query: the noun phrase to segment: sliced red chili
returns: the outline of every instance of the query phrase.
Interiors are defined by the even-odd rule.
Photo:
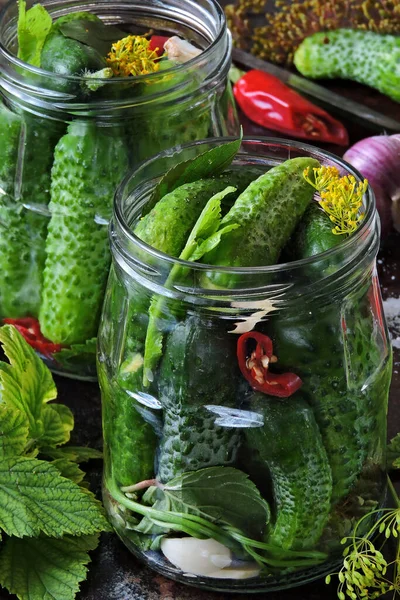
[[[165,42],[170,38],[166,36],[153,35],[150,39],[149,44],[149,49],[157,52],[158,56],[161,56],[164,52],[164,46]]]
[[[40,330],[40,325],[37,319],[30,317],[16,319],[6,318],[2,320],[6,324],[10,324],[16,327],[16,328],[30,345],[41,354],[47,357],[51,357],[54,353],[59,352],[62,348],[62,344],[56,344],[44,337]]]
[[[276,77],[263,71],[257,70],[250,70],[241,77],[234,85],[234,93],[237,103],[248,118],[259,125],[288,135],[304,139],[333,143],[339,145],[348,145],[349,141],[347,131],[343,125],[324,110],[307,100]]]
[[[239,337],[237,345],[237,354],[239,367],[242,373],[253,389],[269,395],[285,398],[290,396],[294,393],[301,387],[302,383],[301,379],[293,373],[285,373],[281,374],[273,373],[269,370],[269,364],[277,362],[277,358],[273,353],[273,344],[271,339],[267,336],[256,331],[252,331],[244,334]]]

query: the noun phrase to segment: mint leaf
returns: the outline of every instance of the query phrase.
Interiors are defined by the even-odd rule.
[[[45,40],[52,27],[52,18],[44,7],[38,4],[26,11],[26,0],[18,0],[19,13],[18,16],[18,57],[25,62],[40,68],[41,53]]]
[[[74,482],[74,483],[81,484],[85,476],[85,473],[79,467],[77,463],[68,460],[64,458],[60,458],[53,460],[51,464],[55,466],[62,476]],[[85,483],[84,487],[87,487]]]
[[[52,404],[50,405],[44,406],[42,413],[43,433],[38,441],[39,446],[55,446],[64,444],[70,440],[70,433],[73,429],[74,425],[74,418],[72,413],[67,406],[60,404]]]
[[[216,247],[225,233],[240,226],[236,224],[231,224],[219,230],[221,222],[221,202],[225,196],[235,191],[235,187],[229,186],[222,191],[212,196],[205,206],[195,224],[179,257],[180,259],[192,262],[199,259],[211,249]],[[153,296],[149,308],[149,321],[146,334],[143,370],[143,382],[145,386],[149,385],[153,371],[162,355],[163,347],[163,333],[159,325],[159,321],[163,315],[164,298]],[[184,274],[185,268],[178,264],[174,264],[165,283],[166,288],[170,287]]]
[[[96,354],[97,342],[97,338],[92,338],[81,344],[73,344],[68,348],[64,348],[53,355],[53,359],[57,361],[61,366],[70,368],[83,362],[94,363]]]
[[[243,133],[242,131],[239,139],[215,146],[191,159],[181,162],[167,172],[158,183],[141,216],[145,216],[163,196],[180,186],[184,184],[193,182],[199,179],[218,175],[231,164],[240,147]]]
[[[63,458],[75,462],[79,463],[94,459],[102,459],[103,455],[101,451],[87,447],[65,446],[66,447],[59,448],[41,447],[41,453],[54,459]]]
[[[0,584],[12,594],[16,595],[21,600],[73,600],[79,590],[79,584],[86,578],[87,570],[87,564],[91,561],[88,552],[94,550],[98,544],[98,535],[73,537],[67,536],[60,539],[49,538],[44,536],[34,539],[19,539],[14,537],[7,539],[0,551]]]
[[[8,535],[23,536],[37,536],[41,532],[50,536],[59,537],[65,534],[81,535],[90,534],[109,528],[101,509],[101,505],[92,495],[71,481],[62,477],[56,467],[47,462],[31,458],[18,457],[0,461],[0,526]]]
[[[387,447],[387,459],[388,469],[393,468],[400,468],[400,433],[398,433],[390,442]]]
[[[24,414],[17,410],[0,404],[0,460],[13,456],[17,456],[23,453],[28,440],[29,429],[28,420]]]
[[[50,371],[13,325],[4,325],[0,330],[0,342],[11,364],[0,362],[0,402],[4,402],[9,407],[19,410],[27,416],[30,430],[29,436],[34,439],[40,438],[43,434],[42,409],[44,404],[56,398],[57,391]]]

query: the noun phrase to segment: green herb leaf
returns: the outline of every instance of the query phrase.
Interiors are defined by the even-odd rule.
[[[235,191],[235,187],[229,186],[222,191],[214,195],[207,203],[195,224],[179,257],[180,259],[193,262],[200,259],[210,249],[215,248],[221,240],[222,235],[238,227],[238,224],[231,224],[219,230],[221,222],[221,203],[224,197]],[[162,355],[163,345],[163,332],[159,322],[163,314],[164,298],[153,296],[149,309],[149,321],[146,334],[143,369],[143,382],[145,386],[149,385],[155,366]],[[169,287],[184,274],[185,268],[176,263],[172,268],[164,286]]]
[[[83,344],[73,344],[68,348],[64,348],[59,352],[54,354],[53,357],[61,366],[70,368],[79,363],[86,362],[94,362],[95,360],[97,344],[97,338],[91,338]]]
[[[88,552],[94,550],[98,544],[98,535],[73,537],[67,536],[60,539],[49,538],[44,536],[34,539],[23,539],[13,538],[7,539],[0,552],[0,584],[12,594],[16,594],[20,600],[73,600],[79,590],[79,584],[86,578],[87,570],[87,564],[91,561]]]
[[[28,420],[24,414],[17,410],[0,404],[0,460],[13,456],[17,456],[23,453],[28,440],[29,428]]]
[[[101,505],[94,496],[71,481],[62,477],[56,468],[49,463],[31,458],[17,457],[0,461],[0,526],[8,535],[23,536],[37,536],[41,532],[50,536],[59,537],[65,534],[81,535],[86,534],[92,534],[109,528],[102,511]]]
[[[239,139],[216,146],[188,160],[182,162],[171,169],[164,175],[155,188],[151,197],[143,213],[143,216],[148,213],[163,196],[184,184],[193,182],[203,178],[215,176],[221,173],[229,166],[240,148],[243,133],[242,131]]]
[[[30,431],[29,436],[34,439],[39,439],[44,433],[42,418],[42,409],[44,404],[56,398],[57,392],[52,376],[48,368],[24,339],[13,325],[4,325],[0,330],[0,342],[11,364],[0,362],[0,402],[4,402],[9,407],[19,410],[28,417]]]
[[[74,483],[81,484],[85,476],[85,473],[79,467],[77,463],[68,460],[64,458],[60,458],[53,460],[51,464],[55,466],[62,476],[74,482]]]
[[[127,36],[128,34],[115,26],[105,24],[100,20],[77,19],[59,24],[59,29],[65,37],[73,39],[90,46],[99,52],[102,56],[106,56],[111,51],[111,44]]]
[[[43,432],[42,436],[38,439],[38,446],[55,446],[63,444],[69,441],[70,437],[70,433],[73,429],[74,425],[74,418],[72,413],[67,406],[59,404],[52,404],[44,407],[42,412]]]
[[[66,446],[61,448],[41,447],[41,453],[54,459],[58,459],[61,458],[78,463],[85,462],[89,460],[96,459],[102,459],[103,455],[101,451],[87,447]]]
[[[52,18],[44,7],[38,4],[26,11],[26,0],[18,0],[19,11],[18,18],[18,57],[25,62],[37,67],[40,67],[40,61],[41,51],[47,36],[52,26]]]
[[[387,460],[388,468],[400,468],[400,433],[398,433],[390,442],[387,447]]]

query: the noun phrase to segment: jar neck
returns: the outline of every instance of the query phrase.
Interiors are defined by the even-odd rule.
[[[96,14],[107,24],[116,24],[122,28],[133,23],[144,28],[162,29],[164,34],[177,35],[193,41],[204,50],[200,55],[189,61],[165,71],[137,77],[91,80],[91,84],[101,84],[101,96],[85,94],[86,80],[82,77],[63,77],[26,64],[16,57],[17,45],[16,31],[18,10],[16,0],[11,0],[0,13],[0,91],[10,100],[37,114],[42,113],[56,118],[64,113],[80,116],[94,116],[113,117],[117,108],[145,113],[192,100],[195,95],[197,103],[206,97],[227,77],[231,61],[231,37],[227,29],[224,13],[215,0],[149,0],[144,4],[139,0],[112,1],[102,0],[94,4],[88,0],[60,0],[54,1],[44,0],[42,4],[54,19],[76,11],[89,11]],[[167,72],[174,84],[161,91],[151,92],[151,86],[155,91]]]
[[[227,311],[242,307],[251,310],[263,309],[270,304],[277,308],[298,305],[300,298],[303,306],[316,301],[322,304],[340,300],[357,289],[366,285],[371,276],[379,246],[379,226],[372,189],[368,188],[363,200],[364,206],[364,218],[358,230],[340,244],[325,252],[306,259],[266,267],[240,268],[219,267],[182,261],[164,254],[148,246],[133,234],[134,227],[151,195],[154,187],[162,174],[174,166],[176,153],[183,150],[176,148],[163,153],[141,165],[135,173],[128,176],[117,191],[111,228],[111,241],[113,257],[121,277],[138,281],[153,293],[175,297],[181,301]],[[308,154],[324,163],[328,159],[329,163],[337,166],[360,179],[360,175],[338,158],[301,143],[288,142],[271,138],[263,138],[259,140],[244,140],[240,151],[233,163],[244,169],[250,164],[261,164],[263,159],[258,155],[257,144],[265,144],[282,155],[287,154],[293,158],[298,154]],[[182,147],[193,153],[204,151],[222,140],[207,140]],[[221,281],[220,273],[228,284],[226,288],[207,287],[201,284],[209,272],[216,276],[206,278]],[[172,284],[169,275],[173,268],[178,272]],[[271,156],[268,160],[271,166],[277,160]]]

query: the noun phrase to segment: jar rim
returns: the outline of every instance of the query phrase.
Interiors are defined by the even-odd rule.
[[[177,152],[206,144],[223,143],[233,141],[239,138],[232,137],[209,138],[175,146],[161,152],[140,164],[135,170],[128,173],[115,192],[113,215],[111,223],[111,230],[113,229],[114,219],[119,230],[129,243],[151,257],[170,264],[201,271],[247,275],[262,274],[274,274],[301,268],[315,264],[320,261],[336,257],[355,247],[364,247],[371,234],[371,228],[376,215],[375,197],[372,189],[369,184],[363,198],[366,208],[363,221],[356,231],[338,245],[323,252],[306,258],[270,265],[251,267],[234,267],[187,261],[167,254],[149,245],[135,235],[125,217],[122,205],[124,198],[124,192],[131,179],[142,169],[161,158],[170,156]],[[363,181],[363,177],[358,170],[341,158],[330,152],[299,141],[263,136],[256,137],[250,136],[243,136],[242,142],[250,144],[263,143],[301,150],[311,154],[316,158],[320,157],[329,160],[345,169],[347,173],[353,175],[357,181]],[[237,156],[250,156],[250,154],[241,154],[239,149]]]
[[[226,18],[223,10],[216,0],[207,0],[217,12],[220,22],[220,27],[216,36],[209,46],[205,49],[197,56],[184,63],[179,64],[164,71],[146,74],[145,79],[155,83],[159,77],[164,77],[166,73],[171,74],[178,74],[190,68],[195,68],[200,66],[204,61],[208,61],[210,57],[223,38],[227,30]],[[63,75],[42,69],[29,64],[19,59],[16,55],[9,51],[0,38],[0,55],[3,54],[6,59],[17,68],[21,68],[36,75],[45,76],[50,81],[54,80],[81,83],[84,81],[84,77],[76,75]],[[101,82],[104,86],[120,85],[126,83],[135,83],[143,80],[143,75],[132,76],[113,78],[92,78],[91,82]],[[0,24],[7,12],[13,5],[17,5],[17,0],[9,0],[0,11]],[[88,0],[82,0],[90,6],[88,7],[93,7],[93,3]],[[77,3],[69,0],[74,7]]]

